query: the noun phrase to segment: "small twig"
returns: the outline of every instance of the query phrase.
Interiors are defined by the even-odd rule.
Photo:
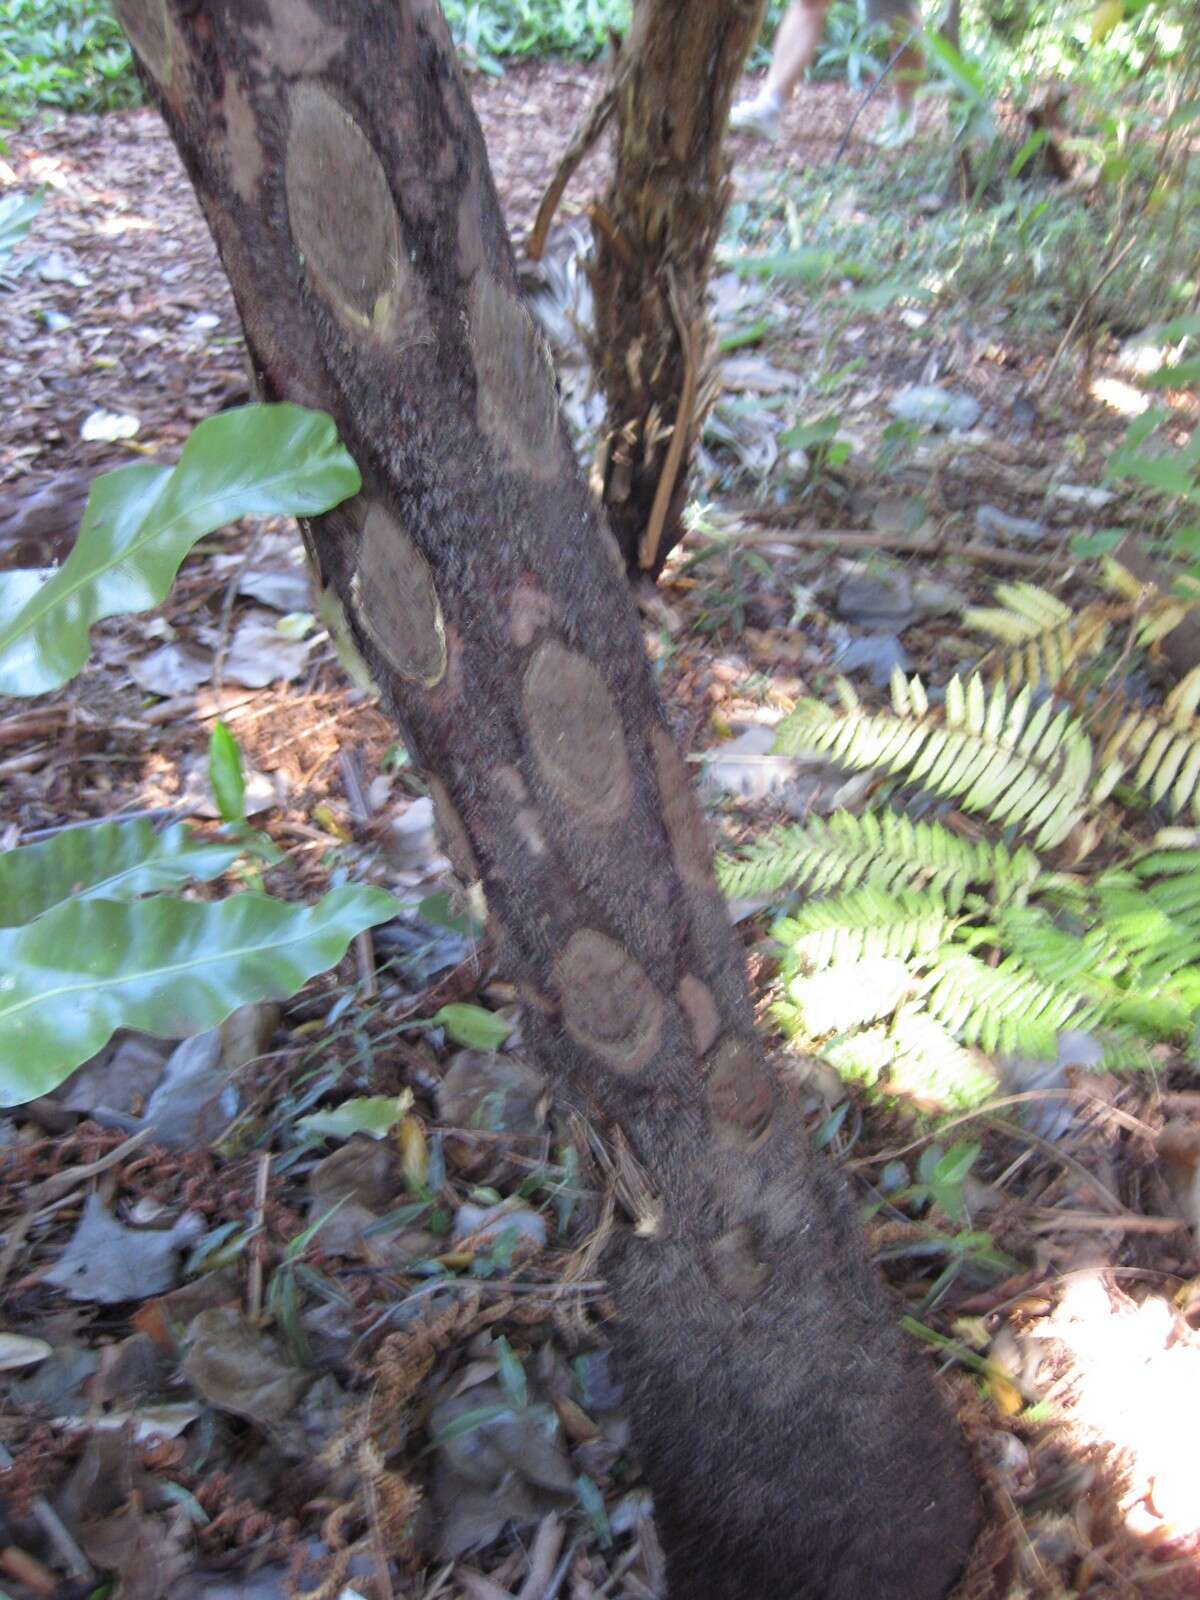
[[[271,1156],[269,1150],[259,1153],[256,1170],[253,1220],[254,1246],[250,1263],[247,1291],[247,1317],[250,1323],[256,1324],[262,1315],[266,1243],[265,1234],[265,1210],[267,1201]]]
[[[730,535],[729,544],[750,543],[758,544],[787,543],[808,548],[841,548],[847,550],[880,550],[929,558],[942,556],[959,558],[977,565],[1065,574],[1074,570],[1079,562],[1066,558],[1021,552],[975,543],[958,545],[948,536],[929,541],[917,541],[906,535],[869,532],[845,529],[823,530],[781,529],[770,533]],[[742,511],[747,520],[768,524],[788,509],[770,510]]]
[[[60,1587],[57,1575],[40,1560],[17,1545],[8,1545],[0,1548],[0,1571],[34,1595],[52,1600]]]
[[[40,1183],[34,1191],[33,1196],[39,1205],[59,1197],[80,1183],[98,1175],[123,1161],[138,1148],[152,1138],[156,1130],[152,1125],[141,1129],[105,1155],[92,1162],[69,1168],[51,1175]]]
[[[639,566],[646,572],[654,568],[668,511],[678,477],[691,424],[697,386],[696,357],[692,332],[685,321],[679,299],[673,267],[668,263],[666,270],[668,301],[680,343],[683,368],[680,395],[671,437],[656,488],[649,518],[639,544]]]
[[[1164,1092],[1159,1098],[1159,1102],[1166,1110],[1200,1115],[1200,1091],[1185,1091]]]
[[[1047,367],[1036,382],[1037,391],[1044,390],[1071,341],[1080,321],[1099,291],[1117,269],[1139,240],[1136,232],[1117,253],[1107,267],[1096,280],[1084,296]]]
[[[463,1590],[466,1600],[515,1600],[511,1592],[497,1584],[489,1577],[472,1569],[460,1566],[456,1572],[457,1579]]]
[[[379,993],[374,941],[370,929],[365,929],[355,936],[354,944],[355,956],[361,994],[365,1000],[375,1000]]]
[[[1117,1196],[1077,1158],[1057,1146],[1054,1142],[1031,1130],[1000,1119],[1003,1130],[1011,1137],[1020,1139],[1037,1148],[1050,1160],[1060,1163],[1074,1173],[1075,1177],[1090,1187],[1101,1202],[1110,1208],[1114,1215],[1122,1214],[1125,1209]]]
[[[556,1600],[566,1580],[578,1549],[583,1541],[578,1535],[561,1556],[543,1596],[541,1600]]]
[[[146,819],[172,818],[182,820],[191,814],[188,810],[173,806],[165,806],[125,811],[111,811],[97,817],[83,819],[26,832],[21,835],[22,843],[31,843],[47,839],[65,832],[106,825],[117,821],[122,822]]]
[[[530,260],[539,261],[543,255],[548,231],[567,184],[592,145],[604,130],[615,108],[621,79],[620,73],[594,104],[574,132],[538,208],[534,224],[526,244],[526,253]]]
[[[1125,1212],[1116,1215],[1052,1210],[1039,1210],[1033,1212],[1028,1225],[1030,1231],[1038,1234],[1060,1231],[1117,1231],[1152,1234],[1166,1234],[1189,1228],[1189,1223],[1185,1220],[1141,1215]]]
[[[343,788],[351,813],[357,823],[363,827],[371,821],[371,812],[358,763],[357,751],[342,749],[338,755],[338,762],[342,778]]]
[[[0,745],[17,744],[29,738],[39,737],[54,732],[68,716],[68,708],[64,705],[33,713],[24,713],[0,720]]]

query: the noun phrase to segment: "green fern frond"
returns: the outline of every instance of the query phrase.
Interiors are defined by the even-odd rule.
[[[895,1059],[896,1047],[889,1025],[882,1025],[859,1030],[834,1039],[821,1047],[821,1056],[830,1063],[844,1081],[858,1083],[872,1089],[888,1073]]]
[[[776,748],[784,753],[817,748],[851,768],[879,768],[960,803],[966,810],[984,812],[993,823],[1015,825],[1045,849],[1061,843],[1087,810],[1093,761],[1091,743],[1080,724],[1066,709],[1057,711],[1048,697],[1035,706],[1029,685],[1010,698],[1002,682],[988,688],[979,674],[949,680],[941,715],[930,711],[921,680],[897,673],[892,682],[894,713],[866,711],[850,691],[840,712],[813,700],[804,700],[780,727]]]
[[[977,1051],[966,1048],[956,1040],[938,1020],[923,1009],[905,1007],[897,1017],[892,1029],[897,1051],[887,1082],[889,1092],[900,1094],[923,1105],[942,1105],[949,1108],[968,1109],[983,1103],[996,1091],[997,1077]]]
[[[1187,881],[1144,885],[1133,874],[1113,869],[1097,883],[1097,896],[1104,927],[1129,964],[1132,984],[1151,989],[1174,980],[1183,969],[1200,964],[1200,930],[1190,909],[1180,909],[1181,897],[1191,891]]]
[[[1160,709],[1134,705],[1123,697],[1112,697],[1090,716],[1102,771],[1111,775],[1106,791],[1122,781],[1146,795],[1152,804],[1164,804],[1173,815],[1190,807],[1193,817],[1200,821],[1200,720],[1196,715],[1196,701],[1200,694],[1200,667],[1182,679]]]
[[[986,1052],[1054,1058],[1057,1033],[1065,1027],[1087,1028],[1099,1021],[1099,1009],[1083,1000],[1076,989],[1045,981],[1011,956],[993,967],[959,946],[945,946],[930,969],[930,984],[923,997],[929,1010],[962,1043],[980,1045]]]
[[[891,891],[870,885],[828,898],[812,900],[774,928],[774,937],[786,947],[785,976],[798,970],[816,971],[843,962],[892,957],[907,961],[927,955],[937,949],[952,934],[956,919],[946,899],[933,886],[922,891]]]
[[[1001,679],[1013,694],[1024,685],[1056,688],[1080,662],[1098,654],[1110,629],[1104,607],[1092,606],[1078,613],[1040,587],[1028,583],[1000,584],[995,591],[999,606],[967,609],[963,621],[1000,642],[1000,648],[989,652],[979,664],[978,671],[991,679]]]
[[[812,1040],[853,1029],[891,1015],[914,988],[914,978],[906,961],[888,957],[876,957],[855,962],[843,962],[817,973],[796,976],[786,985],[784,1001],[774,1012],[784,1029]]]
[[[888,1024],[868,1028],[834,1040],[822,1048],[822,1054],[843,1078],[926,1107],[967,1110],[986,1101],[996,1091],[996,1077],[977,1052],[962,1047],[937,1020],[915,1005],[905,1005]]]
[[[887,811],[859,815],[839,810],[826,821],[815,816],[798,826],[784,828],[745,849],[737,858],[718,857],[717,878],[729,898],[769,895],[781,890],[806,888],[815,895],[833,888],[848,890],[867,884],[887,891],[934,887],[944,896],[948,911],[957,912],[969,885],[987,889],[994,905],[1026,895],[1043,876],[1042,864],[1027,846],[1010,851],[1002,842],[964,840],[939,823],[915,822],[904,815]]]
[[[1044,981],[1060,986],[1073,985],[1084,996],[1099,1004],[1109,1003],[1117,996],[1116,980],[1125,969],[1126,961],[1102,923],[1077,936],[1057,926],[1044,910],[1026,905],[1002,908],[995,929],[974,930],[975,940],[1007,949]]]
[[[1036,585],[1020,582],[1009,584],[998,584],[993,592],[999,606],[988,608],[969,608],[964,613],[964,622],[1007,644],[1023,643],[1039,634],[1071,623],[1075,615],[1070,606]]]
[[[1181,849],[1156,849],[1131,864],[1131,875],[1145,885],[1153,901],[1179,923],[1190,930],[1200,933],[1200,848]]]

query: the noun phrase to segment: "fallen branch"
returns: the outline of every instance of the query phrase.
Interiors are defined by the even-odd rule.
[[[1079,563],[1070,558],[1014,551],[1002,547],[973,543],[959,545],[950,536],[927,541],[918,541],[907,535],[843,529],[821,530],[781,529],[770,533],[730,535],[729,543],[788,543],[807,548],[835,547],[850,551],[883,550],[925,558],[942,556],[955,557],[977,564],[1003,568],[1064,574],[1075,569]],[[753,511],[743,510],[740,514],[756,522],[769,524],[784,511],[765,508]]]
[[[1030,1231],[1039,1234],[1060,1231],[1117,1231],[1152,1234],[1168,1234],[1189,1228],[1187,1220],[1143,1215],[1126,1212],[1115,1214],[1104,1214],[1045,1210],[1034,1212],[1029,1225]]]

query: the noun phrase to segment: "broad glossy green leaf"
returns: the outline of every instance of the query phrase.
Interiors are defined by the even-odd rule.
[[[300,1117],[296,1125],[300,1134],[323,1138],[348,1139],[360,1132],[376,1139],[383,1139],[409,1111],[413,1101],[412,1091],[406,1089],[397,1096],[373,1096],[350,1099],[335,1107]]]
[[[0,929],[25,925],[59,903],[73,897],[123,899],[217,877],[235,861],[241,852],[240,845],[209,839],[178,823],[158,833],[146,818],[64,830],[45,841],[0,853]]]
[[[240,893],[218,903],[199,903],[163,896],[135,902],[101,899],[64,901],[27,927],[0,932],[0,1105],[17,1104],[52,1090],[78,1064],[94,1055],[120,1026],[179,1038],[215,1026],[239,1006],[258,1000],[287,998],[312,976],[339,962],[355,934],[394,915],[398,903],[389,895],[371,888],[348,886],[334,890],[310,908],[254,894]]]
[[[148,610],[163,600],[186,554],[202,536],[246,515],[316,515],[339,503],[361,487],[358,469],[340,444],[330,418],[288,403],[238,408],[205,420],[193,431],[175,468],[138,463],[104,475],[92,487],[77,542],[66,562],[45,581],[26,571],[0,575],[0,694],[27,696],[54,690],[77,673],[88,658],[90,626],[105,617]]]
[[[430,1020],[432,1024],[442,1026],[452,1040],[468,1048],[492,1052],[499,1048],[512,1030],[512,1024],[487,1009],[467,1003],[451,1003],[441,1007]]]
[[[224,723],[218,720],[214,725],[209,744],[208,775],[218,813],[225,824],[245,822],[245,783],[240,748],[235,738]]]

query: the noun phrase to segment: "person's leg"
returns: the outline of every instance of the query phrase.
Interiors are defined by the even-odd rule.
[[[780,114],[814,57],[822,35],[830,0],[793,0],[782,18],[776,37],[770,66],[762,89],[756,96],[735,106],[730,117],[730,128],[773,140],[778,134]]]
[[[915,124],[915,97],[924,75],[924,57],[918,42],[920,18],[913,0],[867,0],[866,11],[868,22],[886,25],[889,51],[893,53],[900,47],[900,53],[893,66],[890,74],[895,103],[892,137],[908,135]]]
[[[783,105],[789,100],[814,58],[823,33],[830,0],[793,0],[780,23],[765,86]]]

